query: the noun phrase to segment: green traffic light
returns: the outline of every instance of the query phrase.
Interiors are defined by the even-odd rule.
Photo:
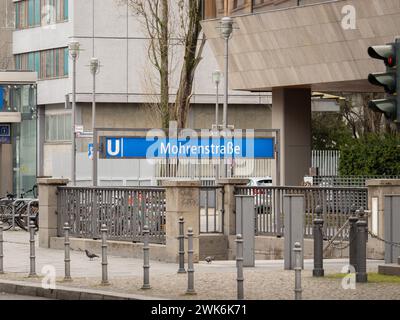
[[[391,120],[396,119],[397,113],[397,103],[395,99],[381,99],[379,100],[373,100],[369,102],[368,107],[374,111],[376,112],[380,112],[384,114],[386,118],[391,119]]]
[[[384,88],[387,93],[391,94],[395,93],[397,88],[396,85],[396,73],[392,72],[388,73],[377,73],[369,74],[368,79],[371,84],[384,87]]]

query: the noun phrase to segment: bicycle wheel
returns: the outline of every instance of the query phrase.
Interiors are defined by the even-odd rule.
[[[20,227],[22,229],[26,231],[28,230],[29,222],[29,215],[27,211],[27,204],[24,204],[24,205],[20,207],[17,209],[17,213],[15,219],[16,225]]]
[[[0,206],[0,220],[3,224],[3,230],[5,231],[9,230],[12,226],[12,207],[9,205],[4,205]]]

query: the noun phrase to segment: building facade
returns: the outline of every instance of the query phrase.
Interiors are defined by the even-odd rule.
[[[400,0],[367,0],[300,1],[298,6],[296,1],[266,0],[262,1],[232,1],[220,2],[215,14],[210,10],[210,19],[203,22],[203,29],[219,64],[223,65],[224,54],[223,43],[216,29],[219,24],[219,19],[214,19],[221,14],[231,14],[237,28],[230,45],[230,88],[243,91],[272,92],[273,99],[272,116],[272,126],[281,130],[283,147],[281,160],[282,176],[281,184],[292,185],[298,184],[308,171],[311,164],[311,91],[361,93],[382,91],[368,82],[368,74],[386,71],[382,63],[369,57],[368,47],[393,42],[399,32]],[[240,14],[238,9],[241,2],[242,8]],[[220,10],[222,4],[228,5]]]
[[[76,78],[77,82],[77,125],[83,125],[85,131],[91,131],[92,76],[88,66],[91,57],[99,58],[101,65],[97,79],[96,93],[97,107],[97,126],[111,128],[155,128],[160,126],[160,119],[150,106],[157,97],[156,90],[146,77],[154,72],[149,64],[147,49],[149,41],[142,23],[127,4],[117,0],[14,0],[15,12],[15,30],[13,34],[13,52],[17,69],[36,71],[38,76],[37,101],[38,105],[39,159],[39,175],[62,177],[70,177],[71,141],[71,113],[70,106],[72,99],[72,65],[68,50],[68,43],[72,40],[79,41],[81,50],[77,62]],[[188,126],[192,128],[210,128],[214,122],[216,91],[212,79],[212,73],[219,67],[208,45],[206,45],[201,63],[195,78],[192,99],[192,105],[188,119]],[[271,128],[271,96],[267,93],[252,93],[230,92],[229,121],[237,128]],[[145,162],[121,161],[116,164],[109,161],[99,160],[99,176],[101,184],[136,184],[138,179],[147,184],[154,175],[153,169],[147,167]],[[91,139],[77,139],[77,179],[84,183],[90,182],[91,170],[91,163],[88,157],[88,144]],[[179,46],[176,51],[176,59],[173,63],[178,71],[171,75],[171,102],[174,101],[179,72],[180,56]],[[244,113],[252,115],[244,117]],[[140,165],[142,170],[136,170]]]

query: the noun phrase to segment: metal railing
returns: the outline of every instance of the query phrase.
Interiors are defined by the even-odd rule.
[[[375,176],[319,176],[313,177],[313,185],[323,187],[364,187],[367,180],[376,179],[400,179],[400,176],[385,176],[377,175]]]
[[[275,165],[275,160],[271,159],[234,159],[229,162],[219,161],[215,159],[203,159],[194,161],[193,159],[161,159],[159,160],[155,160],[155,178],[158,180],[167,180],[172,178],[187,179],[207,180],[226,177],[231,178],[240,178],[263,177],[272,176]]]
[[[107,225],[108,229],[108,240],[143,242],[143,229],[146,224],[149,228],[150,232],[149,238],[151,243],[165,244],[166,235],[165,231],[166,217],[166,200],[165,189],[161,188],[127,188],[87,187],[83,188],[79,187],[60,187],[58,190],[58,236],[62,236],[64,223],[68,222],[71,229],[70,236],[81,238],[99,239],[101,226],[103,224]]]
[[[337,232],[346,222],[350,214],[350,210],[352,206],[368,208],[368,188],[337,188],[301,187],[236,187],[236,194],[241,195],[250,195],[254,196],[254,206],[256,213],[256,235],[282,236],[284,228],[283,221],[284,212],[282,212],[283,206],[283,197],[287,194],[303,194],[305,198],[305,216],[304,235],[308,238],[312,238],[313,225],[313,221],[316,215],[316,208],[318,205],[322,207],[325,222],[324,227],[324,235],[326,239],[333,237]],[[340,232],[338,238],[344,240],[348,239],[348,227]]]
[[[319,175],[324,176],[337,176],[339,171],[338,172],[340,156],[340,151],[336,150],[312,150],[312,167],[318,168]]]
[[[200,202],[199,206],[200,228],[200,233],[223,233],[224,207],[224,188],[215,186],[204,186],[200,188]]]

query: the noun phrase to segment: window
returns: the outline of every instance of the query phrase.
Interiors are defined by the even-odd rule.
[[[22,0],[15,3],[16,25],[16,29],[21,29],[46,25],[68,21],[68,0]]]
[[[47,115],[45,118],[45,123],[46,133],[45,138],[46,142],[54,142],[71,141],[71,130],[72,132],[71,125],[71,114],[59,114],[57,115]]]
[[[40,80],[47,79],[60,78],[68,76],[68,48],[58,48],[56,49],[46,50],[38,52],[33,52],[15,55],[15,64],[17,70],[25,70],[34,71],[38,72],[38,77]]]

